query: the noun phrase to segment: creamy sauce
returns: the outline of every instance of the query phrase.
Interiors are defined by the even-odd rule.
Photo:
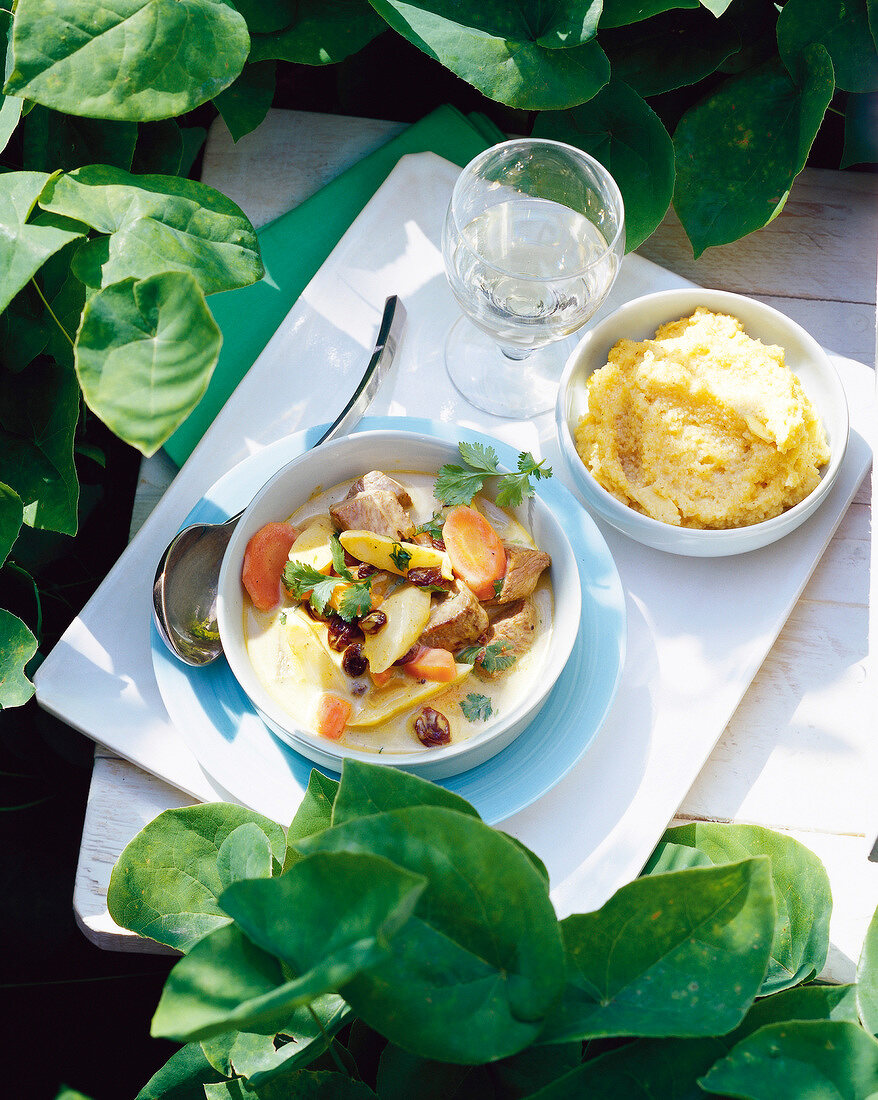
[[[472,737],[509,713],[532,692],[548,648],[553,610],[552,592],[546,570],[531,597],[538,615],[533,644],[504,674],[485,680],[460,665],[461,679],[453,684],[421,682],[396,668],[389,683],[378,689],[368,674],[353,680],[341,669],[342,654],[328,647],[326,626],[311,619],[297,601],[284,594],[280,605],[271,612],[259,612],[245,599],[244,630],[249,658],[262,685],[303,731],[314,733],[316,703],[327,690],[349,701],[353,711],[340,744],[369,751],[393,754],[427,751],[414,733],[413,722],[425,704],[444,714],[450,724],[452,744]],[[392,474],[410,493],[413,503],[409,511],[415,525],[428,521],[439,507],[432,493],[435,474]],[[531,536],[514,517],[485,498],[477,497],[472,504],[483,513],[503,540],[534,546]],[[317,494],[287,519],[298,528],[345,497],[352,482],[347,481]],[[467,719],[459,703],[472,693],[489,698],[492,712],[487,721]]]

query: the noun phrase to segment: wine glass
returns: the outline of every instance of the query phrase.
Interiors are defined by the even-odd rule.
[[[446,368],[456,388],[475,406],[501,417],[529,417],[553,407],[567,349],[557,344],[585,324],[602,304],[614,282],[625,250],[624,209],[619,189],[609,172],[594,158],[576,148],[557,141],[528,138],[502,142],[478,155],[464,168],[455,185],[444,224],[442,247],[447,280],[464,314],[449,331],[445,347]]]

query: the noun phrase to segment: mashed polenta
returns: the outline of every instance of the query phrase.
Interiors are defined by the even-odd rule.
[[[824,428],[795,375],[785,364],[783,348],[749,338],[739,320],[700,307],[690,316],[660,326],[654,338],[638,342],[623,338],[611,350],[608,363],[590,377],[588,411],[576,430],[577,450],[587,467],[603,487],[628,506],[655,519],[681,527],[721,529],[746,526],[774,517],[803,499],[819,484],[819,469],[830,459]]]

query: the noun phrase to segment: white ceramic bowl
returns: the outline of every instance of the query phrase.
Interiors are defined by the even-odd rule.
[[[846,397],[838,375],[824,351],[809,334],[779,311],[748,297],[717,290],[684,288],[655,293],[630,301],[588,331],[568,359],[560,384],[555,414],[560,446],[577,495],[594,513],[631,538],[660,550],[688,556],[725,556],[759,549],[788,534],[813,514],[828,493],[838,473],[847,445],[849,427]],[[820,484],[803,500],[776,517],[749,526],[723,530],[682,529],[636,512],[604,489],[591,474],[575,450],[574,431],[588,407],[587,381],[592,372],[606,364],[611,347],[624,336],[637,341],[652,337],[660,324],[691,314],[699,305],[739,318],[749,337],[784,348],[786,363],[797,376],[823,423],[832,457],[822,470]]]
[[[385,430],[361,433],[323,445],[285,465],[256,495],[238,523],[225,555],[220,575],[217,607],[220,636],[231,670],[264,721],[275,734],[306,757],[337,772],[346,757],[383,765],[399,766],[430,779],[446,778],[482,763],[508,745],[531,722],[545,702],[570,655],[577,636],[581,607],[581,587],[574,552],[561,526],[545,503],[535,496],[513,511],[552,558],[551,577],[555,597],[553,625],[544,665],[534,680],[538,685],[532,695],[465,741],[430,749],[390,755],[340,745],[296,725],[294,720],[262,686],[248,658],[243,631],[244,595],[240,577],[245,548],[251,536],[266,523],[284,519],[307,501],[315,490],[354,480],[373,468],[392,475],[406,472],[435,473],[443,463],[460,461],[456,445],[418,433]]]

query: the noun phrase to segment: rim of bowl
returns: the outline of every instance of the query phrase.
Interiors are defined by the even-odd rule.
[[[607,512],[619,518],[622,531],[637,539],[636,531],[667,541],[677,535],[687,543],[707,545],[737,539],[754,542],[753,550],[767,543],[758,541],[762,535],[777,533],[777,538],[792,531],[814,511],[831,487],[840,469],[849,439],[850,421],[846,395],[839,375],[824,349],[807,330],[778,310],[749,296],[715,289],[683,287],[665,290],[631,299],[599,322],[583,336],[569,356],[560,381],[556,409],[556,425],[562,436],[562,448],[568,460],[584,478]],[[812,360],[829,380],[838,400],[836,410],[843,422],[842,440],[831,439],[831,455],[820,476],[820,482],[806,497],[778,515],[746,526],[720,529],[677,527],[636,511],[615,497],[599,483],[578,454],[568,416],[567,399],[572,379],[589,344],[604,340],[606,332],[613,332],[628,315],[650,306],[688,302],[668,309],[646,326],[653,333],[660,324],[674,320],[702,304],[717,308],[724,304],[732,316],[735,303],[746,303],[746,309],[776,320],[791,331],[806,347]],[[827,427],[825,412],[806,391],[819,416],[825,432]],[[625,332],[615,332],[607,348],[626,336]],[[745,332],[755,340],[747,322],[738,317],[745,326]],[[594,366],[587,370],[586,379],[600,366]]]
[[[317,449],[306,452],[282,466],[253,496],[243,513],[223,557],[218,585],[217,620],[226,659],[235,678],[257,711],[264,714],[283,731],[293,748],[299,743],[307,747],[312,745],[321,752],[341,761],[350,758],[377,764],[412,768],[454,758],[472,751],[503,732],[543,704],[568,662],[578,635],[582,608],[582,591],[574,551],[562,526],[547,503],[534,494],[519,507],[532,506],[542,511],[556,531],[566,559],[565,570],[576,584],[575,615],[570,619],[569,593],[565,593],[565,616],[570,622],[563,637],[555,632],[559,603],[553,586],[552,640],[558,643],[557,669],[544,688],[522,700],[499,720],[465,740],[444,746],[407,753],[382,754],[376,751],[338,744],[309,731],[290,728],[290,715],[270,695],[258,680],[244,645],[242,629],[235,630],[224,595],[227,585],[238,583],[248,519],[259,504],[281,480],[307,461],[314,460]],[[457,455],[457,446],[443,439],[417,432],[392,429],[376,429],[337,439],[319,446],[320,457],[325,458],[332,451],[342,451],[355,445],[386,439],[422,447],[427,442],[446,450],[448,459]],[[234,643],[229,653],[224,639],[231,637]],[[307,503],[307,495],[293,510]]]

